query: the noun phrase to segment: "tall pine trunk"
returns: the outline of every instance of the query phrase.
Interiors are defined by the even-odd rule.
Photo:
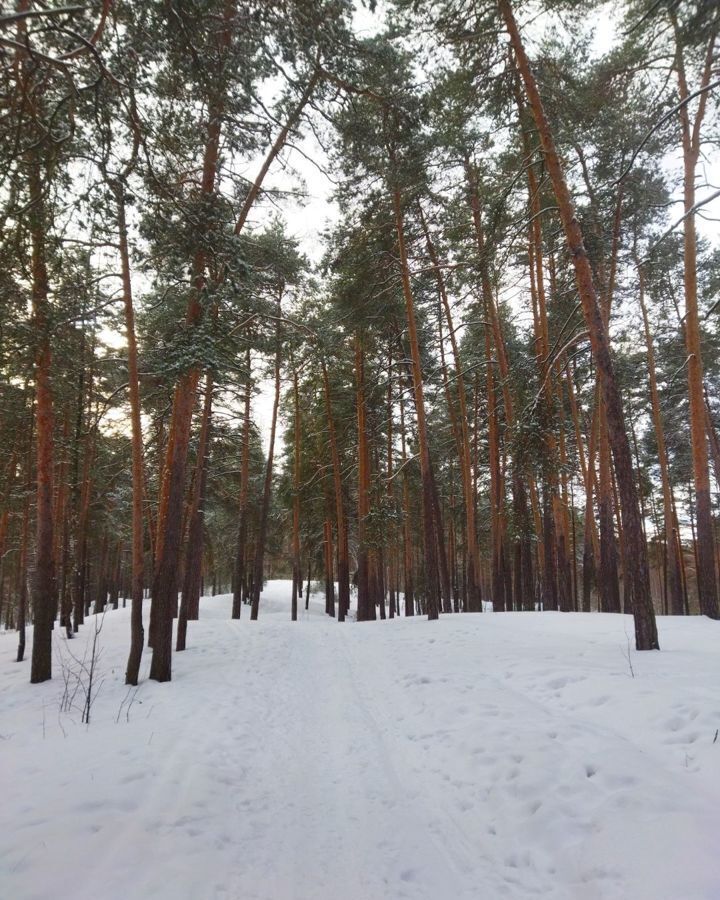
[[[293,446],[293,496],[292,519],[292,579],[291,620],[296,622],[298,615],[298,596],[302,591],[300,533],[300,492],[301,428],[297,370],[293,364],[294,435]],[[324,523],[324,537],[325,568],[328,572],[327,551],[328,538],[326,523]]]
[[[172,650],[172,624],[177,600],[187,459],[193,411],[200,374],[199,368],[195,366],[179,378],[175,388],[172,415],[163,473],[157,525],[156,555],[152,594],[150,631],[153,654],[150,672],[151,679],[163,682],[171,679]],[[203,160],[201,192],[206,198],[214,193],[217,174],[221,130],[225,104],[225,97],[215,96],[209,101],[207,132]],[[186,317],[188,328],[198,327],[202,316],[200,297],[206,282],[206,251],[201,244],[194,254],[191,270],[191,291]],[[219,39],[220,51],[226,51],[230,44],[236,12],[234,0],[226,0]]]
[[[371,589],[370,551],[367,536],[367,518],[369,514],[370,461],[369,457],[366,416],[364,361],[364,350],[360,332],[356,332],[355,344],[356,407],[358,440],[357,447],[358,469],[357,492],[358,504],[357,508],[358,522],[358,566],[357,579],[358,583],[357,614],[357,621],[375,620],[376,616],[374,599]]]
[[[239,514],[238,531],[235,551],[233,587],[232,619],[240,619],[243,596],[245,590],[247,549],[249,477],[250,445],[251,378],[251,357],[249,346],[246,352],[247,381],[244,402],[241,459]]]
[[[410,500],[407,451],[405,427],[405,405],[402,376],[400,376],[399,392],[400,410],[400,422],[402,471],[403,477],[402,501],[403,541],[403,584],[405,616],[414,616],[415,610],[413,568],[412,560],[413,552],[412,533],[410,515]]]
[[[396,187],[392,193],[403,293],[405,301],[409,340],[412,362],[413,386],[416,412],[420,460],[423,506],[423,529],[425,546],[426,608],[428,619],[437,619],[440,611],[440,594],[437,541],[441,537],[438,533],[434,512],[432,476],[425,408],[423,381],[414,299],[411,286],[405,240],[401,193]]]
[[[45,203],[39,159],[34,153],[30,161],[29,181],[31,202],[30,221],[32,256],[31,262],[33,327],[37,342],[34,359],[36,424],[36,541],[35,572],[32,586],[33,624],[33,640],[30,683],[38,683],[51,678],[52,650],[52,631],[56,610],[56,591],[53,549],[54,539],[53,491],[54,450],[53,429],[53,402],[51,386],[51,361],[49,310],[49,288],[46,261],[46,226]]]
[[[259,601],[263,586],[264,558],[270,502],[271,502],[274,450],[280,392],[281,345],[280,322],[281,318],[280,299],[278,298],[275,363],[274,368],[274,397],[270,436],[263,491],[253,570],[253,576],[251,610],[251,620],[257,620],[259,613]]]
[[[647,357],[653,421],[657,444],[663,500],[663,511],[668,579],[669,607],[673,615],[683,615],[685,611],[685,599],[682,584],[680,538],[675,519],[672,486],[670,481],[669,462],[661,413],[653,344],[644,296],[644,273],[636,254],[635,258],[639,279],[639,302],[642,315]]]
[[[673,12],[671,17],[675,31],[677,44],[676,63],[680,99],[684,104],[680,111],[683,157],[685,334],[688,363],[687,367],[692,458],[696,506],[697,552],[697,579],[700,613],[715,619],[720,618],[720,608],[718,604],[706,423],[703,388],[703,368],[697,285],[697,239],[694,210],[696,169],[701,147],[701,129],[706,107],[706,94],[701,95],[694,120],[691,126],[687,103],[689,95],[680,36],[676,19]],[[715,36],[709,42],[705,66],[701,80],[701,87],[707,87],[712,71]]]
[[[349,548],[342,489],[342,473],[337,441],[335,422],[333,413],[329,379],[326,363],[323,359],[321,363],[322,368],[323,386],[328,428],[333,477],[333,484],[338,545],[338,621],[343,623],[350,604]]]
[[[187,630],[187,620],[197,620],[199,616],[199,601],[202,583],[203,540],[204,530],[204,510],[207,482],[209,446],[212,423],[212,404],[214,380],[212,373],[207,372],[201,426],[198,444],[195,479],[188,516],[189,522],[181,600],[178,615],[176,650],[181,651],[186,648]]]
[[[132,568],[131,591],[131,643],[126,670],[126,685],[137,685],[144,642],[144,632],[142,612],[144,583],[143,503],[144,487],[143,456],[143,444],[139,387],[138,360],[129,254],[123,185],[118,184],[116,195],[126,337],[128,352],[128,376],[132,437]]]
[[[621,500],[624,533],[628,557],[634,562],[627,576],[634,617],[637,650],[659,649],[654,609],[651,597],[647,548],[644,538],[629,441],[625,427],[622,401],[609,349],[607,330],[604,324],[580,225],[575,215],[570,194],[551,130],[531,67],[514,17],[510,0],[498,0],[500,11],[507,28],[544,152],[545,163],[553,188],[568,247],[574,266],[577,286],[585,319],[590,335],[591,345],[607,415],[609,434]]]
[[[480,561],[475,518],[475,501],[473,495],[468,410],[462,363],[460,356],[456,333],[444,279],[435,247],[421,208],[420,213],[429,256],[435,272],[442,305],[447,324],[452,350],[459,408],[457,418],[452,410],[452,402],[448,394],[448,401],[453,420],[457,419],[459,427],[456,431],[465,513],[465,529],[468,559],[467,572],[467,611],[481,611],[481,594],[479,584]]]

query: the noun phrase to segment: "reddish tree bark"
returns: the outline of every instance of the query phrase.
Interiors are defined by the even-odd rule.
[[[428,620],[438,619],[440,610],[440,591],[438,567],[438,531],[434,513],[432,476],[425,408],[422,368],[417,330],[414,299],[411,286],[405,241],[401,192],[396,187],[392,193],[403,293],[405,301],[409,340],[412,362],[413,385],[417,423],[423,502],[423,529],[425,545],[426,609]]]
[[[171,680],[172,650],[172,623],[177,600],[186,468],[193,409],[201,370],[194,366],[177,381],[174,395],[172,416],[164,465],[158,514],[155,569],[152,592],[150,633],[153,650],[150,678],[162,682]],[[207,139],[205,144],[200,192],[208,198],[215,191],[221,129],[226,98],[216,96],[211,98],[208,107]],[[206,281],[206,250],[200,245],[194,254],[191,270],[191,292],[185,321],[189,327],[197,327],[202,317],[201,295]],[[236,5],[234,0],[226,0],[219,40],[221,55],[229,47],[235,25]]]
[[[610,440],[621,499],[623,526],[628,556],[634,561],[628,579],[635,623],[635,643],[638,650],[659,649],[657,628],[650,590],[650,571],[633,471],[632,455],[626,429],[621,397],[610,353],[607,331],[602,316],[580,225],[576,217],[561,162],[524,45],[514,17],[510,0],[498,0],[500,12],[507,28],[544,153],[545,163],[558,206],[558,210],[575,271],[575,278],[597,370],[606,410]]]
[[[187,630],[187,620],[197,620],[199,615],[199,602],[202,580],[203,536],[204,528],[204,508],[207,482],[209,445],[212,422],[211,411],[214,381],[212,373],[207,372],[201,427],[198,443],[196,477],[190,505],[188,536],[186,544],[185,567],[178,619],[176,650],[181,651],[186,648]]]
[[[54,472],[53,403],[51,384],[51,356],[49,310],[49,287],[46,260],[45,230],[46,226],[45,204],[39,159],[34,154],[30,160],[29,183],[32,208],[30,214],[33,329],[37,338],[34,362],[35,382],[36,430],[36,547],[35,570],[32,587],[33,615],[34,619],[31,670],[31,684],[51,679],[52,650],[51,646],[53,622],[56,614],[56,593],[54,553],[53,476]]]
[[[694,210],[696,201],[695,186],[696,170],[701,147],[701,130],[706,108],[707,94],[702,93],[692,125],[687,104],[689,94],[681,39],[675,14],[671,11],[670,16],[676,36],[676,67],[681,105],[680,114],[683,156],[684,250],[685,336],[688,358],[688,388],[690,411],[691,444],[696,505],[697,551],[697,581],[700,613],[715,619],[720,618],[718,598],[709,472],[709,467],[703,387],[703,369],[697,283],[697,239]],[[708,86],[712,72],[716,31],[710,37],[701,80],[701,89]]]
[[[674,513],[674,503],[669,471],[669,462],[661,414],[656,372],[654,348],[644,296],[644,272],[635,253],[635,259],[639,280],[639,303],[642,315],[647,357],[653,422],[657,442],[663,500],[663,511],[669,600],[669,605],[673,615],[682,615],[685,611],[685,600],[682,581],[679,535]]]
[[[421,222],[424,230],[428,252],[435,272],[440,296],[447,323],[451,344],[456,377],[459,413],[455,416],[454,407],[448,394],[449,409],[456,433],[465,511],[465,529],[468,552],[467,581],[467,611],[481,611],[481,596],[478,579],[480,567],[471,468],[469,425],[467,402],[462,363],[445,283],[436,250],[421,208],[420,210]]]
[[[659,649],[659,644],[650,588],[648,559],[634,477],[630,445],[625,427],[622,401],[610,354],[607,331],[603,320],[579,223],[575,215],[571,198],[561,163],[533,73],[514,17],[510,0],[498,0],[500,12],[507,28],[543,149],[546,167],[552,184],[569,251],[572,259],[583,312],[590,335],[591,345],[607,415],[610,440],[621,499],[623,524],[628,556],[633,559],[633,565],[628,573],[628,583],[634,616],[636,644],[638,650]]]

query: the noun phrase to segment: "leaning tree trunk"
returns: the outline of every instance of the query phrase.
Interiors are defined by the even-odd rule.
[[[659,649],[654,609],[651,598],[647,547],[644,539],[637,492],[634,480],[631,449],[625,427],[622,400],[610,354],[607,331],[604,324],[580,225],[575,215],[569,190],[536,82],[514,17],[510,0],[498,0],[500,12],[506,24],[544,152],[545,163],[553,188],[568,247],[572,258],[583,312],[590,335],[591,347],[599,378],[607,416],[609,433],[621,500],[623,527],[628,558],[634,561],[628,576],[635,626],[636,646],[638,650]]]

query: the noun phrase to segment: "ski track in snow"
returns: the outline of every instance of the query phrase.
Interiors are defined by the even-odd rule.
[[[56,630],[55,680],[40,686],[28,685],[29,663],[14,664],[15,635],[0,633],[0,898],[20,900],[327,900],[527,900],[720,900],[720,739],[720,624],[704,619],[661,618],[661,653],[631,653],[633,678],[626,654],[632,619],[618,615],[539,613],[445,616],[436,624],[417,618],[343,626],[323,616],[323,599],[315,595],[298,623],[289,623],[290,582],[270,582],[263,594],[259,622],[230,621],[230,597],[203,598],[200,621],[189,623],[188,651],[175,655],[172,684],[142,682],[133,700],[123,682],[129,634],[129,609],[107,613],[100,637],[102,683],[89,728],[80,724],[80,712],[60,713],[60,655],[67,655],[63,635]],[[87,624],[70,646],[81,655],[91,630]]]

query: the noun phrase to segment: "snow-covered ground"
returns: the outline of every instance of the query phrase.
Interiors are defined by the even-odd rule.
[[[661,653],[627,654],[631,622],[623,616],[540,613],[448,616],[433,624],[421,619],[341,625],[323,616],[320,596],[297,624],[289,622],[289,583],[272,581],[263,595],[259,622],[229,620],[230,597],[204,598],[199,623],[190,623],[189,650],[175,656],[173,683],[161,685],[144,680],[136,693],[123,686],[130,610],[107,613],[99,640],[101,688],[86,728],[78,711],[59,712],[64,685],[58,662],[53,682],[29,686],[29,664],[14,664],[15,636],[0,635],[0,897],[15,900],[339,900],[487,900],[534,897],[591,900],[720,900],[720,624],[698,618],[660,620]],[[91,626],[70,647],[82,655]],[[57,631],[57,654],[70,658]]]

